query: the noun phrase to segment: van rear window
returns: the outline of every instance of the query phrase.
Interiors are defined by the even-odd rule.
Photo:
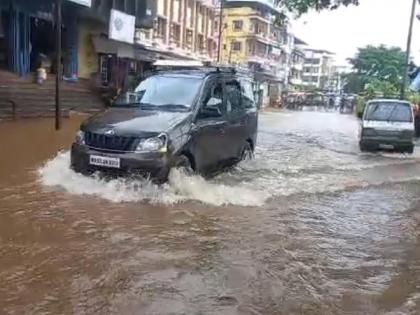
[[[412,122],[413,117],[412,116],[412,112],[410,103],[392,102],[372,102],[368,104],[364,120],[381,121],[408,122]]]

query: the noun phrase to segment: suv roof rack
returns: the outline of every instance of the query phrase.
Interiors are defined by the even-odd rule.
[[[250,70],[239,67],[230,65],[213,63],[211,62],[204,62],[192,60],[158,60],[154,62],[155,71],[186,70],[194,70],[201,71],[209,73],[217,72],[222,73],[237,73],[250,74]]]

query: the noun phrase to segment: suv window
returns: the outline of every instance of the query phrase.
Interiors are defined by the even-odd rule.
[[[212,98],[218,99],[223,104],[224,104],[223,99],[223,89],[222,82],[220,81],[211,81],[207,86],[204,93],[204,97],[202,102],[202,106],[203,106],[208,103],[208,101]],[[225,109],[223,105],[220,110],[224,113],[226,112],[226,107]]]
[[[135,90],[135,92],[128,93],[120,95],[114,103],[114,106],[151,106],[157,109],[167,110],[170,109],[178,110],[183,109],[189,109],[193,104],[202,84],[202,79],[193,77],[181,77],[166,75],[157,75],[148,78],[141,82]]]
[[[241,86],[238,80],[231,80],[226,82],[226,86],[227,106],[227,110],[228,112],[233,111],[240,111],[242,108],[242,103]]]
[[[255,108],[256,106],[252,84],[250,81],[243,79],[241,80],[240,80],[242,96],[242,106],[246,109]]]

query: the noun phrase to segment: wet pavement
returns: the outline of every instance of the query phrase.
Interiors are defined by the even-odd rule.
[[[62,132],[54,133],[52,120],[2,122],[0,128],[0,314],[274,314],[420,314],[420,150],[412,156],[396,154],[360,154],[357,143],[358,122],[352,116],[317,112],[278,112],[261,114],[258,148],[255,159],[211,180],[205,180],[197,176],[189,177],[175,171],[166,185],[159,187],[146,181],[117,179],[109,181],[81,176],[70,171],[68,149],[80,122],[79,118],[68,119]]]

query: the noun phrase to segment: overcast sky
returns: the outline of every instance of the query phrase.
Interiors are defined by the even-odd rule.
[[[334,11],[312,12],[305,15],[293,23],[293,32],[313,48],[326,49],[336,53],[336,63],[343,64],[348,57],[352,57],[358,48],[369,44],[376,45],[382,44],[398,46],[405,50],[406,44],[412,0],[359,0],[360,6],[354,6],[344,7]],[[417,63],[420,63],[420,21],[415,18],[412,48],[412,53]],[[417,5],[416,14],[420,12],[420,5]]]

